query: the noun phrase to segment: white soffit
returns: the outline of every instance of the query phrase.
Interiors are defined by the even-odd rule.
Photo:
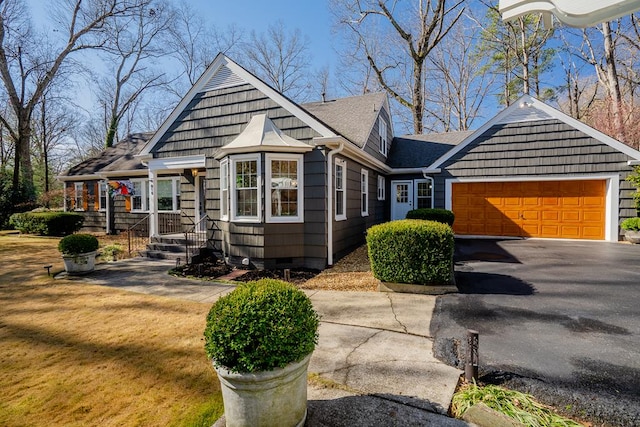
[[[589,27],[627,15],[640,10],[640,0],[542,0],[499,0],[499,10],[505,22],[527,14],[538,13],[545,15],[545,26],[550,22],[550,14],[554,15],[560,22],[573,27]]]

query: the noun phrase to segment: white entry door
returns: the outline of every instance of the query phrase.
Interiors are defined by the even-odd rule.
[[[391,219],[394,220],[405,219],[408,212],[413,209],[413,181],[391,181],[391,194],[392,198],[391,209]]]

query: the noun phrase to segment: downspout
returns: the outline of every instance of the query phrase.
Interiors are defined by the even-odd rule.
[[[327,263],[329,266],[333,265],[333,193],[333,169],[332,165],[333,155],[342,151],[344,147],[343,142],[340,142],[338,146],[327,153],[327,169],[328,173],[327,184],[328,191],[327,204],[327,223],[328,227],[327,232]]]

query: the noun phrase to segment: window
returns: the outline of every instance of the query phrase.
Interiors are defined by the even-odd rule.
[[[148,211],[149,207],[149,184],[148,180],[132,180],[133,190],[133,194],[129,197],[131,197],[131,211],[135,211],[139,212],[144,211]]]
[[[361,169],[361,216],[368,216],[368,171],[364,169]]]
[[[386,199],[386,195],[385,191],[386,185],[386,180],[384,176],[378,176],[377,183],[378,183],[377,188],[377,197],[379,201],[382,201]]]
[[[260,190],[259,180],[260,174],[258,157],[253,155],[251,156],[241,156],[232,159],[232,191],[233,195],[231,200],[232,220],[239,220],[260,221]]]
[[[268,198],[266,206],[267,210],[267,222],[299,222],[303,221],[303,175],[302,171],[303,161],[303,155],[287,155],[285,154],[275,155],[266,154],[266,168],[267,188],[269,189]]]
[[[388,134],[387,124],[385,120],[381,117],[379,119],[379,127],[378,132],[379,130],[380,148],[380,153],[381,153],[385,156],[387,156],[388,148],[387,133]]]
[[[221,161],[220,166],[220,216],[222,220],[228,220],[229,218],[229,163],[227,159]]]
[[[101,211],[105,210],[107,205],[107,200],[108,194],[107,183],[103,181],[98,183],[98,209]]]
[[[157,206],[158,211],[180,211],[180,185],[179,178],[159,178],[156,182],[157,199],[158,207]]]
[[[345,189],[346,179],[345,172],[346,174],[346,162],[341,159],[336,159],[335,164],[335,220],[346,220],[346,193]]]
[[[417,185],[416,200],[416,208],[433,208],[433,179],[429,179],[416,181]]]
[[[84,210],[83,203],[83,192],[84,187],[82,182],[78,182],[74,183],[74,195],[73,206],[75,210]]]

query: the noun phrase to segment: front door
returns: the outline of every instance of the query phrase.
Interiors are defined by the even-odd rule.
[[[196,206],[195,219],[198,226],[198,231],[205,232],[207,226],[206,221],[201,220],[206,216],[206,173],[202,172],[196,176],[196,201]]]
[[[413,181],[392,181],[391,184],[392,199],[391,208],[391,219],[394,220],[405,219],[408,212],[413,209]]]

